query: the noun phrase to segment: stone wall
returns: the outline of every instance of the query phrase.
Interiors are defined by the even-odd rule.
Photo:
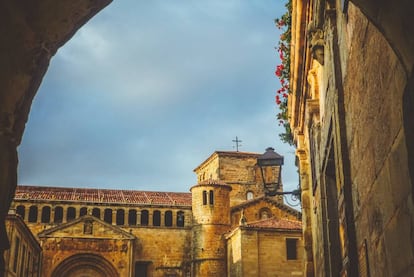
[[[300,232],[286,232],[270,231],[240,227],[232,231],[228,236],[227,241],[228,255],[227,253],[228,276],[258,276],[262,277],[273,276],[303,276],[302,266],[303,252],[299,250],[296,259],[288,260],[286,253],[286,239],[297,239],[297,249],[303,249],[303,244],[302,237]]]
[[[413,230],[414,208],[412,201],[412,185],[410,176],[405,125],[413,119],[403,118],[403,100],[409,74],[404,57],[399,56],[398,46],[390,44],[382,30],[357,7],[346,1],[293,1],[293,17],[292,71],[291,82],[294,90],[289,102],[289,110],[291,114],[291,126],[294,134],[300,168],[302,191],[306,270],[308,276],[410,276],[414,274]],[[323,61],[314,61],[311,49],[312,38],[315,28],[323,31],[324,49]]]

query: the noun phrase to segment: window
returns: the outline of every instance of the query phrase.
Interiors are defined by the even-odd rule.
[[[63,208],[59,206],[55,207],[54,219],[54,223],[61,223],[63,219]]]
[[[18,207],[17,205],[16,212],[16,213],[22,217],[23,220],[25,217],[25,207],[23,205],[19,205]]]
[[[137,224],[137,211],[133,209],[131,210],[129,210],[128,215],[128,224],[131,226],[133,226]]]
[[[17,267],[19,254],[20,242],[20,238],[18,237],[16,237],[14,249],[14,253],[13,268],[13,272],[16,272],[17,271]]]
[[[82,207],[80,210],[80,217],[86,215],[87,213],[87,207]]]
[[[23,245],[21,256],[20,265],[20,269],[19,271],[22,276],[24,273],[25,260],[26,256],[26,247],[27,246]]]
[[[183,211],[178,211],[177,214],[177,219],[176,223],[177,227],[184,227],[185,218],[184,213]]]
[[[73,207],[69,207],[67,210],[67,221],[70,221],[75,219],[76,217],[76,209]]]
[[[31,257],[31,253],[29,250],[28,255],[27,263],[25,271],[25,276],[27,277],[29,273],[29,269],[31,273],[32,269],[31,266],[32,268],[31,259],[32,259]]]
[[[50,212],[51,210],[49,206],[46,206],[42,208],[41,222],[44,223],[49,223],[50,221]]]
[[[172,212],[173,211],[166,211],[165,214],[165,226],[169,227],[172,226],[173,219]]]
[[[96,218],[100,219],[100,209],[98,208],[93,208],[92,212],[92,216],[96,217]]]
[[[252,200],[254,197],[254,195],[252,191],[248,191],[246,195],[246,199],[248,200]]]
[[[118,209],[116,213],[116,225],[124,225],[125,217],[125,213],[123,209]]]
[[[287,238],[286,241],[286,250],[287,260],[297,260],[297,243],[298,239],[292,238]]]
[[[31,222],[37,222],[38,216],[38,210],[37,206],[31,206],[29,209],[29,216],[28,221]]]
[[[147,269],[148,263],[142,262],[136,262],[135,265],[135,277],[147,277]]]
[[[160,226],[161,222],[161,215],[160,211],[156,210],[153,213],[153,226]]]
[[[146,226],[148,225],[149,221],[149,214],[148,210],[143,210],[141,213],[141,225]]]
[[[104,210],[104,221],[110,224],[112,224],[112,209],[107,208],[107,209]]]
[[[203,205],[207,205],[207,192],[205,191],[203,191]]]
[[[211,190],[209,192],[209,204],[212,205],[214,204],[214,192],[215,191]]]

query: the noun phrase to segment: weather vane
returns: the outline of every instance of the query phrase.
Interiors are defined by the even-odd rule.
[[[236,152],[240,151],[239,150],[239,147],[243,146],[240,144],[238,144],[242,142],[242,140],[239,140],[237,136],[236,135],[236,139],[235,140],[231,140],[236,143]]]

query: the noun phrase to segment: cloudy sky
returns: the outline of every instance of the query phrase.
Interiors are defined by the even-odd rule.
[[[87,24],[55,55],[34,101],[22,143],[19,149],[19,184],[35,185],[135,189],[139,190],[186,191],[197,182],[193,169],[216,150],[236,150],[233,141],[236,136],[243,141],[239,151],[264,153],[266,147],[271,146],[286,158],[283,174],[285,189],[296,188],[298,181],[294,159],[294,149],[279,141],[278,133],[283,131],[276,121],[277,110],[274,101],[275,92],[280,86],[274,74],[275,67],[280,62],[275,48],[280,32],[272,22],[284,12],[283,0],[213,0],[205,1],[183,0],[116,0]]]

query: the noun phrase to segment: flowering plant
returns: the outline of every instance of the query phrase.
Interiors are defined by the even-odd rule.
[[[293,138],[292,133],[290,127],[287,108],[288,96],[291,93],[289,80],[290,76],[290,55],[291,33],[291,17],[292,5],[291,0],[288,0],[285,6],[287,10],[280,18],[275,19],[275,23],[276,27],[282,31],[278,45],[276,48],[279,54],[279,57],[282,63],[276,66],[275,75],[279,78],[281,87],[276,91],[275,101],[279,108],[279,112],[277,115],[277,119],[280,125],[284,126],[286,132],[279,135],[282,141],[287,143],[293,146]]]

